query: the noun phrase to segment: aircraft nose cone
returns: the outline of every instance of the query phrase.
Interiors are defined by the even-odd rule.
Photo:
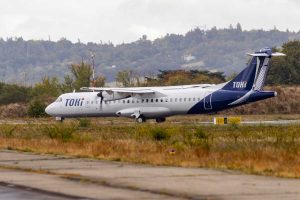
[[[45,112],[49,115],[53,115],[53,105],[51,104],[46,107]]]

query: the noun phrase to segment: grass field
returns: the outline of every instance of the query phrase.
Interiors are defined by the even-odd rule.
[[[239,170],[247,173],[296,178],[300,178],[300,124],[279,126],[275,125],[259,125],[255,126],[237,125],[218,126],[210,125],[200,125],[196,122],[211,120],[213,116],[196,117],[174,117],[169,119],[167,123],[159,124],[148,123],[138,124],[126,119],[113,118],[92,120],[70,120],[63,123],[56,123],[47,119],[38,121],[30,120],[20,124],[0,124],[0,148],[42,153],[63,154],[109,160],[151,164],[156,165],[168,165],[190,167],[202,167]],[[277,116],[244,116],[243,119],[256,120],[291,119],[299,119],[299,115]]]

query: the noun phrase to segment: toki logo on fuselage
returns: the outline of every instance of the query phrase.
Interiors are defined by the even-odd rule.
[[[233,88],[246,88],[247,84],[247,81],[243,81],[239,82],[233,82]]]
[[[84,98],[78,98],[74,99],[66,99],[65,107],[66,106],[71,106],[69,107],[74,106],[82,106],[84,101]]]

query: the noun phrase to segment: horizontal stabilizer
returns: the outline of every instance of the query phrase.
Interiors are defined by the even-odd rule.
[[[266,53],[247,53],[247,55],[261,57],[270,57],[270,55]],[[272,52],[271,57],[286,56],[285,54],[277,52],[274,53],[273,54]]]
[[[276,57],[277,56],[285,56],[287,55],[279,52],[274,52],[276,53],[272,53],[272,56]]]

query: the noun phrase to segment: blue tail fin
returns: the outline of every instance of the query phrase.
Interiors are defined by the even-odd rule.
[[[232,80],[227,83],[223,88],[225,90],[243,91],[256,90],[262,90],[265,81],[270,59],[273,56],[278,56],[283,55],[285,54],[276,53],[272,53],[272,50],[269,48],[264,48],[259,51],[252,54],[247,54],[253,57],[245,69],[241,72]]]

